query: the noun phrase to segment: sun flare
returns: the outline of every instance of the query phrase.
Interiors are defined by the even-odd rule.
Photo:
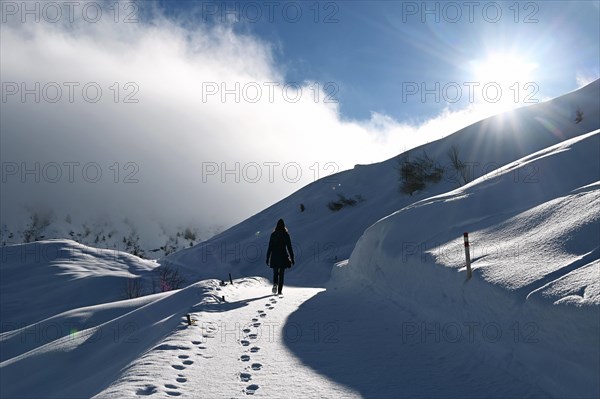
[[[534,76],[533,72],[537,69],[537,64],[532,62],[521,56],[516,54],[504,54],[499,53],[488,55],[485,59],[472,62],[473,74],[477,82],[481,84],[492,83],[496,83],[504,87],[510,86],[516,83],[523,85],[534,80]]]
[[[477,83],[481,90],[475,100],[480,109],[481,116],[485,117],[539,101],[537,97],[539,90],[535,74],[538,65],[521,55],[514,53],[493,53],[480,60],[470,62],[472,79]]]

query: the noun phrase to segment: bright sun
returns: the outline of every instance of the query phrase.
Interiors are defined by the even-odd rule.
[[[517,54],[511,53],[494,53],[488,55],[484,60],[470,62],[471,72],[474,80],[482,89],[475,101],[487,112],[499,113],[537,100],[536,96],[538,89],[534,72],[538,68],[536,64]]]
[[[512,85],[516,83],[523,85],[534,80],[533,71],[537,68],[537,64],[533,63],[518,55],[512,54],[492,54],[481,61],[474,61],[472,64],[473,73],[476,81],[483,85],[487,83],[494,82],[498,84],[504,88]]]

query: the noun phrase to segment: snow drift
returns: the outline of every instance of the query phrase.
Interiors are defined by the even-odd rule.
[[[371,226],[359,240],[348,262],[340,265],[334,274],[332,288],[353,290],[366,284],[380,294],[413,310],[425,321],[441,323],[463,323],[473,319],[486,326],[493,325],[498,334],[512,334],[514,339],[493,341],[489,352],[504,359],[505,370],[520,370],[516,365],[525,366],[531,375],[532,383],[559,397],[597,397],[599,393],[600,348],[597,343],[600,332],[600,262],[600,157],[600,129],[553,146],[513,162],[458,189],[417,202],[398,211]],[[473,277],[470,281],[466,279],[462,231],[470,234]],[[534,179],[528,179],[530,169],[539,171]]]
[[[123,290],[126,280],[137,278],[146,278],[150,271],[159,266],[156,262],[145,260],[121,251],[89,247],[70,240],[48,240],[33,243],[13,245],[0,248],[0,309],[2,316],[1,332],[13,330],[69,310],[123,299]]]

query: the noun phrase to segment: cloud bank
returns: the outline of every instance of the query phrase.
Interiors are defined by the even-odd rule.
[[[320,177],[364,163],[382,161],[415,146],[447,135],[493,112],[474,105],[459,112],[446,111],[432,119],[421,123],[401,122],[374,112],[369,120],[349,120],[341,117],[334,93],[336,82],[287,82],[283,69],[274,61],[272,44],[235,29],[235,23],[187,25],[155,12],[152,17],[132,23],[116,23],[107,17],[92,24],[80,18],[71,23],[25,22],[15,19],[2,24],[1,39],[2,102],[1,135],[2,183],[0,212],[3,224],[23,224],[26,207],[52,209],[58,214],[106,215],[133,220],[143,229],[151,224],[161,223],[229,226],[248,217]]]

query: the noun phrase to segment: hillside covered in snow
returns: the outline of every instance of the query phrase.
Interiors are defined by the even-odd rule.
[[[259,275],[269,278],[269,269],[265,267],[266,247],[268,238],[278,218],[283,218],[290,229],[297,258],[294,274],[290,273],[291,282],[298,284],[325,284],[329,279],[333,264],[349,257],[357,241],[364,231],[376,221],[418,201],[454,190],[465,183],[462,175],[453,169],[449,153],[455,147],[464,166],[467,182],[488,175],[485,180],[493,180],[503,166],[567,140],[600,128],[600,81],[595,81],[588,86],[550,101],[510,111],[478,122],[442,139],[422,146],[383,162],[367,165],[357,165],[353,169],[320,179],[236,226],[194,247],[185,249],[163,259],[164,263],[177,265],[186,270],[195,278],[225,278],[230,271],[235,276]],[[409,195],[400,192],[401,188],[399,169],[403,161],[423,157],[423,153],[444,170],[441,180]],[[524,187],[540,187],[545,184],[562,185],[562,176],[553,176],[554,171],[540,169],[537,162],[532,162],[513,172],[510,190],[517,193]],[[577,167],[588,174],[590,180],[599,179],[596,156]],[[334,212],[328,208],[328,203],[341,203],[344,199],[357,202]],[[575,114],[578,108],[586,115],[581,123],[575,123]],[[422,228],[437,230],[438,224],[426,225],[420,223]],[[300,205],[304,205],[305,211],[300,212]],[[486,204],[480,204],[484,213]]]
[[[378,164],[364,165],[318,180],[243,222],[202,243],[151,262],[116,251],[100,251],[64,239],[3,247],[1,265],[0,396],[5,397],[86,397],[113,398],[147,396],[234,397],[248,394],[260,397],[600,397],[600,376],[600,80],[550,101],[504,113],[473,124],[449,136]],[[287,274],[283,296],[271,296],[269,287],[270,269],[264,264],[269,235],[278,218],[286,219],[296,254],[296,264]],[[417,189],[406,190],[401,172],[406,164],[425,165],[435,176]],[[157,272],[165,268],[179,271],[185,279],[185,288],[163,292],[151,288]],[[473,277],[466,278],[463,232],[469,232]],[[142,296],[125,299],[123,289],[132,279],[140,282]],[[583,121],[575,123],[576,109],[584,113]],[[196,322],[187,324],[187,314]]]

